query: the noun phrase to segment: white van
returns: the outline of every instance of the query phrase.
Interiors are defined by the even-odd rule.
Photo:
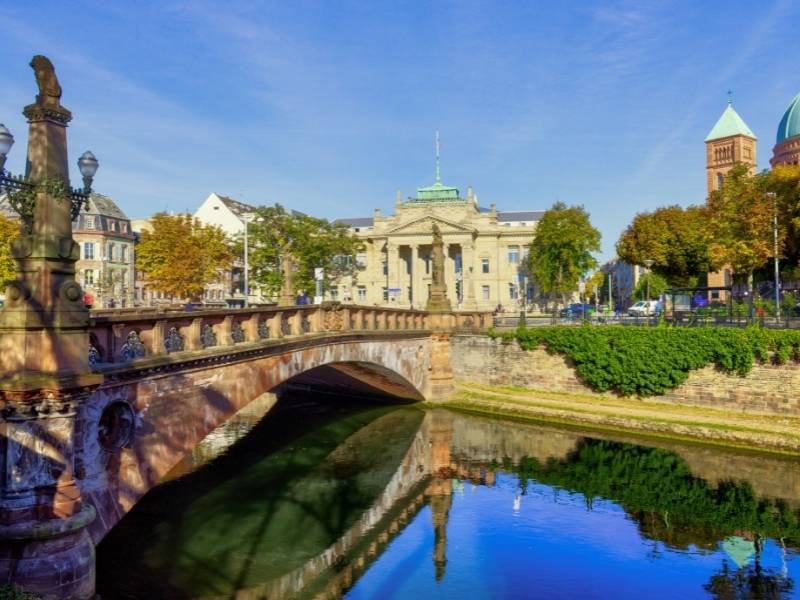
[[[661,312],[661,305],[659,301],[653,300],[647,301],[638,301],[628,309],[628,316],[645,316],[656,315]]]

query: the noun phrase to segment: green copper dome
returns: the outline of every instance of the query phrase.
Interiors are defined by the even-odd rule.
[[[743,135],[751,138],[756,139],[755,135],[739,115],[733,108],[730,102],[715,125],[705,139],[706,142],[713,140],[720,139],[737,135]]]
[[[798,94],[789,105],[780,122],[777,133],[776,143],[780,143],[789,138],[800,135],[800,94]]]

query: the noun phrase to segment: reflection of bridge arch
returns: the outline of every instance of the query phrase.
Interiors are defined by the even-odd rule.
[[[208,434],[256,398],[287,385],[319,387],[329,378],[328,387],[355,394],[391,396],[406,401],[423,400],[430,385],[431,347],[436,343],[427,332],[394,332],[377,336],[322,336],[267,346],[231,349],[226,352],[188,354],[152,368],[144,361],[132,368],[130,364],[123,370],[107,369],[105,384],[95,391],[82,408],[79,418],[79,429],[82,433],[80,461],[84,472],[80,484],[82,494],[97,508],[98,517],[90,529],[95,543],[152,487]],[[135,416],[135,427],[129,446],[110,454],[100,447],[98,427],[105,407],[118,402],[128,403]]]

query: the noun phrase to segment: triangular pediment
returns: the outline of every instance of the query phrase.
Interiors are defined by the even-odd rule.
[[[476,231],[476,228],[448,220],[438,216],[429,215],[425,215],[414,219],[404,222],[389,230],[386,234],[432,234],[433,224],[437,224],[442,234],[453,233],[472,233]]]

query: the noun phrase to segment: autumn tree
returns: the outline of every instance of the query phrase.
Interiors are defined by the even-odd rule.
[[[746,278],[751,298],[753,289],[753,273],[773,256],[773,219],[775,212],[775,200],[768,195],[768,178],[766,174],[751,176],[747,165],[739,164],[732,168],[726,176],[722,188],[711,193],[708,200],[709,224],[713,235],[709,250],[712,267],[716,269],[729,266],[735,274]],[[782,244],[782,238],[779,242],[779,249]]]
[[[217,227],[204,225],[187,214],[177,215],[159,213],[152,218],[150,230],[143,231],[136,252],[137,269],[142,271],[153,289],[174,298],[200,299],[206,285],[220,279],[222,272],[230,267],[233,256],[229,241],[223,231]]]
[[[277,294],[280,289],[282,280],[281,259],[286,253],[290,255],[294,264],[293,281],[296,290],[314,290],[314,268],[324,268],[326,277],[324,287],[334,284],[346,275],[353,275],[357,272],[356,255],[361,247],[361,242],[349,232],[347,226],[312,217],[295,211],[288,211],[280,205],[258,207],[249,227],[250,261],[253,281],[257,282],[270,294]]]
[[[20,227],[19,223],[0,214],[0,292],[4,291],[7,285],[16,279],[16,264],[11,252],[11,245],[14,240],[20,234]]]
[[[560,296],[565,303],[567,296],[576,289],[580,280],[587,272],[596,267],[597,263],[592,253],[600,250],[600,232],[591,225],[589,215],[582,206],[569,207],[559,201],[546,211],[537,225],[535,237],[531,244],[527,266],[542,292],[549,295],[554,299]]]
[[[793,273],[794,278],[800,277],[800,165],[776,165],[770,172],[764,175],[767,189],[775,195],[775,207],[778,213],[779,228],[784,236],[783,257],[788,267]]]
[[[644,265],[649,260],[653,261],[651,271],[663,277],[670,285],[681,286],[695,286],[700,278],[709,271],[710,259],[711,230],[706,206],[690,206],[686,208],[674,205],[637,214],[632,222],[621,235],[616,245],[617,255],[624,262],[635,265]]]

